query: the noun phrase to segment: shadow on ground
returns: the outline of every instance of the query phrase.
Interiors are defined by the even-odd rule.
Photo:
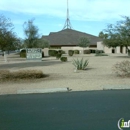
[[[121,58],[130,59],[130,56],[114,56],[114,58]]]
[[[29,61],[31,62],[18,63],[8,64],[4,64],[0,65],[0,69],[5,69],[18,68],[20,69],[21,68],[36,67],[38,66],[38,67],[42,66],[40,67],[44,66],[48,66],[58,64],[62,64],[62,62],[60,61],[54,61],[56,62],[52,61],[34,61],[36,62]]]

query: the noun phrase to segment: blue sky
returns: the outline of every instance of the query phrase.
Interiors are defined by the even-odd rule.
[[[67,0],[16,0],[0,0],[0,14],[2,14],[8,18],[10,18],[15,28],[14,27],[14,32],[16,32],[18,37],[25,38],[23,30],[23,24],[24,22],[29,20],[30,19],[35,18],[34,23],[39,29],[39,33],[42,37],[42,35],[47,35],[51,32],[56,32],[62,30],[63,27],[66,19],[66,12]],[[73,27],[74,30],[78,30],[87,33],[98,36],[99,32],[106,28],[109,23],[113,23],[113,24],[122,19],[121,16],[130,16],[130,7],[129,9],[130,4],[130,0],[69,0],[69,11],[71,23]]]

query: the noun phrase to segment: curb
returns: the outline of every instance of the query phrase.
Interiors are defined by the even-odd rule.
[[[48,88],[46,89],[23,89],[17,90],[17,94],[26,94],[39,93],[50,93],[63,92],[69,92],[70,91],[69,88]]]
[[[102,87],[104,91],[105,90],[114,90],[121,89],[119,90],[124,89],[122,90],[126,89],[130,89],[130,85],[106,85]]]

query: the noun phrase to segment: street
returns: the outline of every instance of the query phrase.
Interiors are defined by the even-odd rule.
[[[112,90],[108,91],[100,91],[72,92],[62,93],[40,94],[17,95],[8,95],[0,96],[0,130],[118,130],[117,123],[120,118],[124,118],[126,121],[130,120],[130,90]]]

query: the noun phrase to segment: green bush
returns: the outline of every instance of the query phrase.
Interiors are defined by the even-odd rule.
[[[95,56],[107,56],[109,55],[102,53],[98,53],[100,54],[96,54]]]
[[[57,55],[56,53],[56,57],[57,59],[61,58],[62,54],[60,53],[58,53]]]
[[[74,58],[73,63],[73,64],[76,68],[78,70],[85,70],[87,67],[89,62],[87,61],[89,60],[85,60],[84,62],[83,58],[80,60],[77,59],[76,61]]]
[[[96,51],[97,50],[90,49],[91,54],[92,53],[95,53]]]
[[[54,50],[48,50],[49,56],[51,56],[55,57],[58,53],[58,51]]]
[[[115,64],[112,68],[113,72],[116,74],[118,75],[116,76],[126,77],[130,77],[130,61],[126,61],[128,60],[124,61],[123,61]]]
[[[104,51],[102,50],[96,50],[95,53],[98,54],[104,53]]]
[[[74,54],[79,54],[79,50],[74,50]]]
[[[73,50],[68,50],[68,52],[69,56],[73,56],[74,52]]]
[[[20,55],[21,58],[26,58],[26,50],[21,50]]]
[[[67,57],[61,57],[60,59],[62,62],[66,62],[67,61]]]
[[[84,50],[84,54],[91,54],[91,51],[89,50]]]
[[[65,54],[65,51],[61,50],[58,50],[58,53],[61,54]]]

